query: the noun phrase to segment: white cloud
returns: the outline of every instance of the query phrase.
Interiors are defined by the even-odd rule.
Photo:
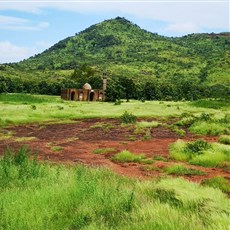
[[[3,16],[0,15],[0,29],[9,30],[19,31],[26,30],[39,30],[44,29],[50,26],[48,22],[35,22],[22,18],[15,17]]]
[[[202,32],[201,29],[201,28],[194,23],[188,22],[184,22],[186,23],[177,23],[169,24],[165,29],[165,31],[173,32],[181,34],[185,34],[197,32]]]
[[[0,56],[0,63],[15,62],[22,60],[37,53],[36,49],[35,48],[23,47],[11,44],[9,41],[0,41],[0,51],[1,49]]]
[[[213,1],[205,0],[197,0],[193,1],[189,0],[177,1],[173,0],[149,2],[147,1],[119,1],[109,0],[105,1],[91,0],[87,2],[80,1],[76,2],[70,1],[50,1],[46,2],[32,1],[24,2],[19,0],[15,0],[13,4],[6,1],[1,3],[0,10],[4,10],[8,9],[33,13],[42,13],[43,10],[48,9],[57,9],[61,11],[72,11],[84,14],[90,14],[117,13],[117,16],[129,15],[142,18],[146,18],[165,22],[171,30],[175,27],[176,31],[178,26],[173,26],[171,25],[187,24],[191,23],[195,25],[196,32],[202,30],[202,28],[225,30],[229,30],[229,4],[228,0]]]

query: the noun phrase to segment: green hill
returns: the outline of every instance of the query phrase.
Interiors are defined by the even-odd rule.
[[[176,83],[177,79],[187,79],[191,81],[199,82],[207,86],[214,87],[228,87],[230,84],[230,70],[229,66],[230,46],[230,33],[214,34],[193,34],[178,38],[170,38],[146,31],[124,18],[117,17],[94,25],[75,35],[67,38],[59,42],[42,53],[18,63],[0,65],[0,77],[20,80],[24,82],[29,82],[33,80],[39,89],[41,82],[51,83],[60,87],[71,85],[71,82],[67,82],[74,69],[78,69],[82,65],[86,63],[95,70],[96,74],[101,76],[102,72],[106,71],[108,76],[114,78],[121,76],[129,78],[142,84],[152,80],[165,81]],[[0,88],[0,92],[5,90]],[[52,93],[57,95],[57,91]]]

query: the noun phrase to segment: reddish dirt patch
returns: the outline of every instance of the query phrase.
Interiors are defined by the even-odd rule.
[[[156,128],[152,128],[147,140],[145,140],[145,133],[134,134],[134,126],[121,126],[119,120],[115,119],[85,119],[83,120],[77,120],[73,123],[69,124],[46,124],[41,125],[37,124],[22,126],[11,127],[4,130],[4,132],[10,131],[14,133],[13,137],[4,141],[0,141],[0,154],[2,154],[7,146],[15,149],[19,148],[22,144],[26,144],[34,152],[38,152],[40,161],[48,159],[55,162],[72,163],[80,163],[96,167],[101,166],[110,168],[119,174],[132,177],[146,178],[166,175],[160,170],[146,170],[142,164],[134,163],[117,163],[110,160],[114,154],[123,150],[128,150],[134,153],[144,153],[147,157],[151,158],[155,156],[162,156],[168,158],[169,154],[169,145],[180,138],[176,133],[167,128],[160,126]],[[214,177],[218,175],[227,178],[230,182],[230,176],[229,171],[223,169],[198,167],[184,164],[188,167],[204,171],[207,175],[199,176],[185,176],[187,179],[198,182],[206,178]],[[168,160],[168,162],[156,161],[151,166],[158,168],[162,168],[177,163],[176,161]],[[104,148],[114,148],[115,152],[102,154],[93,154],[94,149],[102,149]],[[13,141],[17,137],[35,137],[36,139],[28,141],[20,142]],[[197,139],[199,137],[187,132],[185,140]],[[209,141],[216,141],[217,137],[202,137]],[[62,150],[56,151],[51,148],[58,145]]]

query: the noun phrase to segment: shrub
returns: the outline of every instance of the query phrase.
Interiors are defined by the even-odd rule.
[[[32,105],[30,106],[32,110],[36,110],[36,105]]]
[[[230,186],[228,180],[223,177],[219,176],[216,177],[215,177],[208,179],[204,179],[202,182],[203,185],[215,188],[217,188],[224,192],[230,192]]]
[[[202,151],[206,150],[211,148],[211,145],[207,142],[201,139],[199,139],[193,142],[189,142],[186,144],[185,151],[192,154],[202,154]]]
[[[219,137],[219,142],[223,144],[230,145],[230,136],[224,135],[223,135]]]
[[[131,123],[135,123],[137,119],[137,117],[131,113],[130,113],[126,111],[125,111],[121,116],[120,118],[122,123],[128,124]]]

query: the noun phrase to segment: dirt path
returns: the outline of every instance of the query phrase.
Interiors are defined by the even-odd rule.
[[[115,154],[123,150],[128,150],[134,153],[144,153],[147,157],[152,158],[155,156],[168,158],[169,154],[169,145],[180,138],[176,133],[167,128],[160,126],[156,128],[152,128],[147,137],[145,133],[134,133],[134,126],[121,126],[119,120],[115,119],[86,119],[82,120],[77,120],[73,123],[69,124],[45,124],[41,125],[37,124],[31,125],[11,127],[4,130],[5,133],[13,133],[13,137],[6,140],[0,140],[0,155],[8,145],[15,150],[25,143],[34,152],[38,152],[40,161],[48,159],[55,162],[72,163],[80,162],[80,163],[96,167],[103,166],[110,168],[119,174],[132,177],[147,178],[166,175],[160,170],[147,170],[143,164],[135,163],[116,163],[111,161],[111,157]],[[229,171],[217,168],[209,168],[187,165],[185,166],[203,171],[207,174],[200,176],[185,176],[187,179],[198,182],[206,178],[214,177],[218,175],[223,176],[230,181],[230,176]],[[151,165],[159,169],[179,162],[169,160],[166,162],[157,160]],[[103,149],[105,148],[113,148],[114,152],[102,154],[93,154],[94,149]],[[197,139],[197,136],[187,133],[185,138],[181,139],[188,140]],[[204,137],[209,141],[215,141],[217,137]]]

